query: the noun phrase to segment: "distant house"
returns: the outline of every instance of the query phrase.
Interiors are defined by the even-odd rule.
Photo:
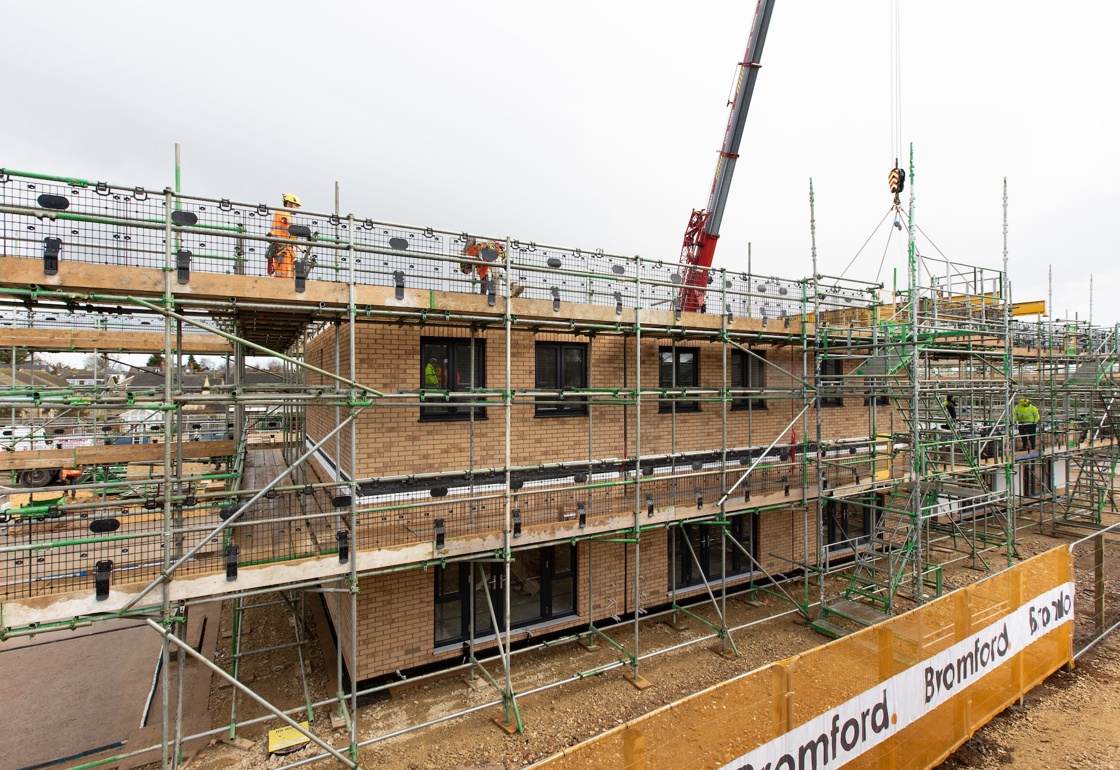
[[[70,387],[69,383],[61,377],[39,369],[18,368],[13,374],[10,370],[0,375],[0,381],[13,385],[18,388],[28,388],[41,389]],[[56,409],[52,407],[35,408],[21,407],[15,410],[17,418],[24,417],[51,417],[56,416]]]
[[[201,373],[189,374],[183,374],[175,380],[177,386],[188,392],[201,393],[206,393],[213,387],[222,385],[224,381],[224,376],[222,372],[214,371],[206,371]],[[132,390],[162,388],[165,382],[165,377],[162,371],[146,369],[134,368],[128,372],[126,379],[128,387]]]
[[[79,370],[71,370],[63,375],[66,382],[72,386],[79,387],[102,386],[115,383],[114,382],[112,373],[102,372],[96,372],[86,369]]]

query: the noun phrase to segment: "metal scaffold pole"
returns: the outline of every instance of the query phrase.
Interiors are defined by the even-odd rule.
[[[510,302],[510,290],[512,279],[512,263],[506,262],[506,280],[502,281],[504,311],[503,315],[504,337],[504,370],[503,405],[504,427],[504,469],[503,576],[504,629],[498,633],[504,634],[505,644],[500,647],[505,678],[503,696],[505,710],[503,728],[510,732],[520,732],[524,730],[513,687],[511,670],[512,618],[512,535],[513,531],[511,486],[513,385],[512,374],[512,310]],[[507,256],[512,250],[508,238],[505,245]],[[495,621],[494,627],[497,632],[499,628]]]
[[[1007,412],[1010,416],[1012,399],[1011,389],[1014,373],[1013,363],[1014,359],[1013,341],[1010,332],[1011,311],[1013,299],[1012,287],[1009,280],[1008,223],[1008,190],[1006,176],[1003,181],[1002,207],[1003,211],[1002,236],[1002,273],[1003,315],[1004,379],[1003,394]],[[1016,545],[1018,496],[1010,493],[1007,497],[1006,520],[1006,556],[1008,568],[1013,565]]]
[[[911,420],[910,431],[911,477],[914,485],[910,500],[911,519],[909,533],[911,540],[912,553],[911,578],[913,594],[920,602],[924,594],[922,583],[922,565],[924,557],[923,540],[924,536],[923,515],[924,496],[922,492],[923,464],[923,449],[918,410],[921,400],[921,380],[920,333],[919,316],[921,301],[918,290],[919,279],[915,235],[915,191],[914,148],[910,145],[910,187],[907,244],[908,297],[910,306],[908,335],[910,344],[912,409],[915,419]]]
[[[348,722],[349,754],[356,767],[359,763],[357,722],[358,718],[358,683],[360,679],[358,665],[359,586],[356,554],[359,548],[357,502],[360,489],[357,482],[358,476],[357,440],[358,424],[355,406],[359,398],[359,391],[353,385],[348,392],[350,404],[349,429],[350,478],[349,485],[349,525],[355,554],[350,560],[348,583],[350,602],[350,685],[351,689],[350,718]],[[352,383],[357,383],[356,325],[357,321],[355,266],[355,255],[351,251],[348,259],[347,304],[348,308],[349,356],[348,380]],[[353,238],[354,220],[352,215],[349,219],[348,238]]]
[[[823,438],[821,402],[819,391],[820,386],[822,341],[821,336],[821,315],[815,213],[815,196],[812,178],[809,182],[810,235],[811,239],[811,287],[813,299],[814,339],[814,373],[813,384],[816,449],[816,486],[814,526],[816,537],[816,566],[818,574],[819,598],[823,613],[824,601],[824,578],[826,570],[826,551],[824,543],[824,523],[823,514],[824,492]],[[808,512],[806,507],[803,517],[803,525],[806,533],[805,562],[809,564],[809,547],[807,534],[809,530]],[[807,608],[810,603],[810,590],[808,568],[806,568],[804,601]]]
[[[640,259],[636,261],[635,354],[635,384],[634,388],[635,436],[634,465],[636,479],[642,474],[640,470],[642,451],[642,346],[641,267]],[[632,670],[628,680],[640,689],[650,684],[640,675],[640,652],[639,641],[640,619],[640,539],[641,529],[640,514],[640,484],[635,483],[635,490],[633,524],[634,565],[633,586],[634,604]],[[675,406],[672,420],[675,439]],[[674,385],[676,368],[674,360]],[[675,446],[670,450],[675,452]]]
[[[174,534],[172,528],[172,464],[171,443],[173,424],[172,406],[173,402],[173,388],[171,352],[173,348],[170,324],[164,324],[163,389],[164,465],[166,481],[164,485],[163,514],[164,535],[163,540],[163,565],[165,573],[169,571],[173,552]],[[171,768],[173,763],[169,736],[170,720],[169,698],[170,694],[170,642],[166,635],[162,641],[161,680],[162,694],[162,768]],[[171,275],[173,241],[169,217],[165,227],[164,307],[173,307]],[[171,629],[171,611],[170,584],[165,581],[161,587],[161,621],[166,629]],[[166,211],[172,211],[173,195],[169,189],[165,194]],[[179,148],[176,144],[176,177],[179,169]]]

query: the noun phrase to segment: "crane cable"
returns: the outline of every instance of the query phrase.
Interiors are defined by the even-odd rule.
[[[894,158],[894,166],[888,176],[889,191],[894,195],[893,201],[895,208],[900,207],[900,195],[905,186],[906,174],[900,165],[899,160],[902,154],[902,89],[901,66],[901,44],[899,14],[899,0],[890,0],[891,46],[891,153]]]
[[[902,96],[901,73],[901,41],[899,15],[899,0],[889,0],[890,12],[891,66],[891,120],[890,137],[891,153],[894,158],[894,165],[888,176],[888,188],[894,196],[892,205],[841,273],[841,277],[845,276],[856,260],[872,240],[881,225],[893,212],[894,216],[892,227],[901,231],[905,218],[899,197],[905,187],[906,173],[901,167],[899,162],[902,152]],[[888,236],[876,278],[877,281],[882,270],[892,233],[888,232]]]

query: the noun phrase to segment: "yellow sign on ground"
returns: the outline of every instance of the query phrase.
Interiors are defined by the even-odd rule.
[[[270,730],[268,734],[268,754],[282,754],[291,752],[310,742],[309,738],[294,728],[289,726]],[[306,730],[310,726],[306,720],[299,725]]]

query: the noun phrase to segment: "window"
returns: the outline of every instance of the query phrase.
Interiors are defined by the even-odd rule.
[[[830,552],[845,550],[869,542],[876,515],[875,505],[881,505],[881,500],[873,495],[868,501],[868,505],[828,498],[824,504],[824,513],[827,545]]]
[[[820,378],[819,385],[821,392],[835,394],[827,396],[821,395],[820,400],[820,407],[838,407],[843,406],[843,400],[839,394],[842,383],[843,368],[841,359],[825,359],[820,362]]]
[[[678,589],[701,584],[705,578],[709,582],[720,580],[722,566],[721,545],[723,540],[719,526],[712,524],[702,524],[694,523],[672,528],[669,540],[669,557],[673,565],[670,588]],[[753,526],[755,519],[747,514],[729,518],[728,534],[744,546],[753,556],[755,552]],[[725,544],[726,558],[726,573],[728,577],[749,573],[754,565],[728,537]],[[693,550],[697,558],[693,559]],[[698,560],[700,569],[696,569]]]
[[[890,397],[883,392],[889,387],[889,380],[882,378],[870,378],[866,381],[868,389],[868,394],[864,399],[864,406],[870,406],[872,399],[872,394],[879,393],[880,395],[874,396],[875,404],[881,406],[888,406],[890,403]]]
[[[699,384],[698,367],[698,348],[661,348],[659,355],[659,388],[697,388]],[[659,404],[659,412],[679,411],[700,411],[700,400],[687,398],[679,395],[670,395],[668,400],[662,400]]]
[[[582,343],[565,343],[539,342],[536,346],[535,384],[538,389],[548,389],[567,390],[587,387],[587,345]],[[562,399],[558,396],[537,396],[536,416],[582,415],[587,413],[586,397],[565,395]]]
[[[733,350],[730,362],[730,383],[732,388],[765,388],[765,372],[766,364],[758,357],[765,357],[760,353],[752,355],[740,350]],[[765,399],[756,397],[737,397],[732,400],[732,409],[767,409],[767,403]]]
[[[481,388],[485,386],[485,343],[480,340],[473,340],[474,369],[472,378],[471,364],[472,356],[472,339],[421,338],[421,351],[420,387],[425,390],[469,391],[472,387]],[[420,413],[420,420],[443,420],[468,419],[473,411],[476,418],[486,418],[485,408],[460,405],[454,402],[443,402],[436,406],[422,406]]]
[[[474,634],[476,638],[492,634],[491,604],[500,629],[505,625],[504,568],[501,564],[477,564],[461,563],[435,568],[434,638],[436,644],[452,644],[468,639],[470,635],[471,591],[474,593]],[[575,576],[576,570],[576,550],[574,545],[560,545],[517,552],[510,566],[510,623],[512,627],[519,627],[575,614],[576,602]]]

